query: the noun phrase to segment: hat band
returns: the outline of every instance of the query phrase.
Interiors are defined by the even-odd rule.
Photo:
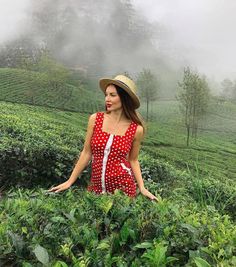
[[[130,87],[125,84],[125,83],[121,81],[116,79],[116,81],[117,81],[123,84],[126,88],[131,90],[132,91]]]

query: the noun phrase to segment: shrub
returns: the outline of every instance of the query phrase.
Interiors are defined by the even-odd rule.
[[[157,266],[192,266],[200,258],[207,262],[212,266],[223,266],[222,263],[234,262],[236,229],[228,217],[219,215],[215,210],[209,209],[202,210],[197,203],[187,203],[183,205],[163,198],[159,203],[154,203],[140,195],[133,199],[126,196],[121,192],[117,191],[114,195],[97,195],[82,190],[78,190],[73,188],[60,194],[45,195],[43,190],[10,190],[7,197],[0,202],[0,218],[1,222],[0,231],[0,262],[3,266],[26,263],[34,266],[43,261],[48,261],[48,266],[59,266],[65,264],[69,266],[78,266],[83,263],[89,266]]]

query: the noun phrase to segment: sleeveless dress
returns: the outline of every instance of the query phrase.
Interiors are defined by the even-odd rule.
[[[136,197],[136,185],[133,173],[129,163],[127,159],[128,154],[131,148],[135,133],[138,125],[132,121],[123,136],[119,135],[111,134],[103,131],[102,129],[104,117],[104,113],[99,111],[96,115],[95,123],[93,133],[91,140],[92,158],[92,171],[90,184],[87,189],[96,193],[99,194],[107,192],[110,193],[114,193],[114,190],[119,189],[126,193],[129,197]]]

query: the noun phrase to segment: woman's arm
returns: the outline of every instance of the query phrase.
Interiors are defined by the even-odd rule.
[[[140,165],[138,159],[139,152],[143,135],[143,127],[139,125],[138,125],[132,145],[131,151],[130,151],[128,160],[129,160],[131,167],[138,185],[140,192],[145,196],[146,196],[152,200],[156,200],[158,199],[145,188],[141,172]]]
[[[49,192],[59,192],[67,189],[76,181],[78,177],[84,169],[88,164],[91,159],[92,155],[90,142],[92,137],[94,125],[95,124],[96,114],[92,114],[89,119],[88,124],[87,131],[86,135],[83,149],[77,162],[68,180],[65,182],[57,186],[50,189]]]

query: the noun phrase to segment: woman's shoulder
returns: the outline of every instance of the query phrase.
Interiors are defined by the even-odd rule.
[[[104,114],[106,112],[100,111],[97,112],[90,115],[89,119],[95,120],[97,116],[99,116],[100,114],[100,116]]]
[[[90,115],[89,120],[90,122],[91,120],[91,122],[96,120],[97,113],[94,113]]]
[[[137,124],[137,126],[134,138],[137,140],[137,139],[142,140],[142,139],[144,135],[144,129],[142,125]]]
[[[89,126],[93,128],[95,124],[97,115],[97,113],[94,113],[90,115],[88,121]]]
[[[98,116],[102,116],[108,113],[105,111],[99,111],[95,113],[94,113],[91,115],[89,115],[95,118]]]
[[[89,123],[90,125],[94,125],[96,121],[96,118],[99,116],[101,116],[105,113],[103,112],[98,112],[91,114],[89,118]]]
[[[137,126],[136,133],[141,134],[143,134],[144,130],[144,129],[142,125],[137,124]]]

